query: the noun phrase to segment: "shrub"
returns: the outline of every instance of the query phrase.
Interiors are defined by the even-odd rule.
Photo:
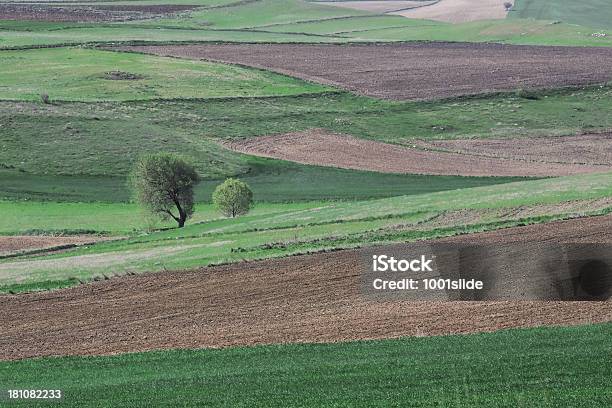
[[[45,93],[44,93],[40,95],[41,99],[44,104],[50,104],[51,102],[49,95]]]
[[[517,89],[516,92],[516,96],[523,99],[533,100],[537,100],[541,98],[540,97],[537,92],[531,90],[521,89]]]
[[[514,5],[510,2],[505,2],[504,5],[506,11],[509,11],[513,6]]]
[[[181,229],[185,224],[186,220],[192,216],[194,211],[194,187],[200,179],[194,167],[178,156],[167,153],[158,153],[145,156],[138,161],[131,175],[131,184],[134,190],[137,201],[150,212],[165,219],[174,219],[178,224]]]
[[[253,193],[247,184],[237,179],[230,178],[216,188],[212,196],[213,202],[218,209],[227,217],[231,217],[233,218],[248,213],[253,203]]]

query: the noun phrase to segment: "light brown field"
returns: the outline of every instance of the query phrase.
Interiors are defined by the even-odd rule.
[[[414,143],[423,148],[493,158],[520,160],[528,162],[550,162],[568,164],[593,165],[597,166],[601,165],[608,166],[612,163],[612,133],[607,133],[597,134],[568,136],[560,137],[539,137],[511,139],[512,138],[498,139],[442,140],[417,141]]]
[[[16,254],[38,250],[50,250],[54,248],[63,248],[73,246],[88,244],[107,239],[107,238],[96,236],[89,236],[86,235],[82,236],[0,236],[0,256]]]
[[[388,144],[334,133],[319,129],[309,131],[244,139],[225,143],[226,147],[235,151],[252,155],[286,160],[306,164],[391,173],[442,175],[487,176],[555,176],[612,171],[612,138],[604,135],[564,138],[517,139],[500,141],[474,140],[423,142],[416,140],[414,148]]]
[[[505,19],[507,14],[504,5],[505,0],[441,0],[436,3],[425,7],[418,8],[399,11],[389,14],[399,15],[410,18],[433,20],[454,23],[459,23],[482,20]]]

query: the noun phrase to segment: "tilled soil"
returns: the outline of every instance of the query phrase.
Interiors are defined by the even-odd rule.
[[[329,132],[320,128],[302,132],[245,139],[225,143],[226,148],[243,153],[292,161],[307,164],[392,173],[442,175],[487,176],[557,176],[612,171],[612,137],[607,135],[549,138],[494,140],[476,140],[415,142],[416,148],[403,147]]]
[[[402,15],[404,17],[442,21],[453,23],[459,23],[482,20],[504,19],[508,15],[504,3],[508,0],[440,0],[434,4],[416,9],[400,11],[392,14]]]
[[[538,162],[542,163],[546,162],[564,164],[598,166],[610,166],[612,162],[612,133],[553,137],[512,138],[498,139],[472,139],[438,140],[416,141],[416,145],[423,148],[440,150],[457,153],[493,158],[519,160],[531,163]]]
[[[495,44],[445,43],[405,43],[399,44],[310,45],[260,44],[220,44],[118,47],[118,49],[194,59],[204,59],[245,65],[274,71],[308,80],[336,86],[358,93],[381,98],[399,100],[426,100],[501,91],[515,90],[519,88],[549,88],[604,83],[612,79],[612,48],[518,46]]]
[[[61,6],[57,5],[25,4],[6,4],[0,4],[0,20],[48,21],[49,22],[90,22],[113,21],[124,21],[150,18],[154,16],[170,14],[196,8],[198,6],[174,5],[90,5],[65,5]]]
[[[0,296],[0,360],[55,355],[92,355],[172,348],[218,347],[293,342],[328,342],[491,331],[508,328],[548,325],[569,325],[612,321],[612,302],[375,302],[364,297],[359,290],[362,251],[352,250],[207,268],[183,272],[170,272],[118,278],[54,292]],[[454,242],[479,242],[491,244],[530,243],[536,246],[546,242],[612,242],[612,216],[557,222],[452,238]]]
[[[83,236],[0,236],[0,256],[15,254],[37,250],[60,248],[73,245],[80,245],[97,242],[98,241],[108,239],[103,237],[95,236],[88,236]]]

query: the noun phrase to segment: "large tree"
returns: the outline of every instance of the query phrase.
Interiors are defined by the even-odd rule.
[[[160,216],[165,219],[175,219],[180,229],[184,226],[186,221],[194,214],[194,187],[200,179],[194,167],[178,156],[170,153],[157,153],[144,156],[137,162],[131,176],[131,181],[137,201],[152,213]]]
[[[253,201],[253,193],[247,184],[237,179],[230,178],[216,188],[213,194],[213,202],[215,205],[225,216],[233,218],[247,213],[250,209]]]

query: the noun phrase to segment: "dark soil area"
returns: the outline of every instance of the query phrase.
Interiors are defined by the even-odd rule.
[[[420,302],[398,301],[380,302],[364,297],[360,289],[363,250],[352,250],[222,266],[182,272],[169,272],[118,278],[51,292],[0,296],[0,321],[3,325],[0,340],[0,360],[55,355],[91,355],[173,348],[219,347],[292,342],[330,342],[493,331],[506,328],[596,323],[612,321],[612,302],[500,301],[432,301]],[[441,241],[495,244],[526,243],[536,247],[547,242],[567,242],[612,243],[612,216],[571,220],[462,236]]]
[[[448,43],[405,43],[401,44],[343,45],[229,44],[121,47],[121,49],[171,56],[227,62],[267,69],[305,79],[337,86],[357,93],[380,98],[399,100],[418,100],[443,98],[525,88],[552,88],[603,83],[612,80],[612,48],[595,48],[522,46],[494,44]]]
[[[142,19],[185,11],[196,8],[198,6],[178,5],[129,5],[125,6],[121,5],[98,6],[94,5],[61,5],[15,4],[6,4],[0,4],[0,20],[48,21],[49,22],[91,22],[114,21],[126,21]]]

